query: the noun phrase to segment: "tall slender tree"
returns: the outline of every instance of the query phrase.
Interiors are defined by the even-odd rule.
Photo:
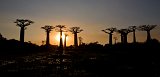
[[[83,31],[84,30],[79,28],[81,27],[72,27],[68,30],[74,34],[74,46],[77,47],[78,45],[77,33],[79,33]]]
[[[13,23],[16,23],[17,26],[21,28],[20,31],[20,42],[23,43],[24,43],[24,35],[26,28],[27,30],[27,26],[30,26],[28,25],[35,23],[33,21],[26,19],[18,19]]]
[[[46,31],[46,44],[47,48],[50,44],[49,40],[50,42],[49,38],[49,34],[52,30],[52,29],[56,28],[55,27],[48,25],[43,26],[45,27],[40,27]]]
[[[62,36],[62,32],[67,32],[65,30],[66,26],[64,25],[56,25],[56,29],[59,33],[60,31],[60,41],[59,48],[62,52],[63,50],[63,41]]]
[[[117,31],[121,34],[121,43],[125,43],[124,44],[128,43],[127,40],[127,36],[129,32],[130,34],[131,30],[127,29],[121,29]]]
[[[137,28],[136,26],[129,26],[129,30],[133,32],[133,43],[136,43],[136,37],[135,32]]]
[[[102,30],[102,31],[108,34],[109,34],[109,44],[112,45],[112,38],[113,32],[117,30],[116,28],[110,27],[112,28],[108,28],[104,30]]]
[[[142,25],[138,27],[138,30],[142,31],[146,31],[147,33],[147,41],[146,39],[147,42],[151,40],[151,38],[150,31],[156,27],[158,25]]]

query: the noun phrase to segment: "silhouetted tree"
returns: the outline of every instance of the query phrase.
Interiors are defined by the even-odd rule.
[[[64,50],[66,47],[66,41],[68,34],[65,34],[64,43]]]
[[[79,28],[81,27],[72,27],[68,30],[74,34],[74,46],[77,47],[78,46],[77,33],[79,33],[83,31],[84,30]]]
[[[109,34],[109,44],[112,45],[112,38],[113,32],[117,30],[118,29],[114,28],[110,27],[112,28],[108,28],[104,30],[102,30],[102,31],[108,34]]]
[[[150,31],[156,27],[158,25],[141,25],[141,27],[140,25],[138,29],[141,31],[146,31],[147,33],[147,40],[145,41],[150,41],[151,39]]]
[[[133,43],[136,43],[136,39],[135,32],[137,28],[136,26],[130,26],[129,29],[130,30],[133,32]]]
[[[57,31],[60,32],[60,45],[59,46],[60,50],[63,50],[63,43],[62,36],[62,32],[66,31],[64,29],[66,28],[65,25],[57,25],[56,28]]]
[[[56,28],[55,27],[48,25],[43,26],[45,27],[40,27],[46,31],[46,36],[47,34],[46,39],[46,46],[49,46],[50,45],[49,40],[49,34],[52,30],[52,29]]]
[[[121,29],[117,31],[121,34],[121,43],[125,43],[126,45],[127,41],[127,36],[129,32],[130,34],[131,30],[127,29]]]
[[[20,42],[23,43],[24,43],[24,33],[27,28],[25,27],[28,26],[33,23],[35,23],[33,21],[26,19],[18,19],[13,23],[16,23],[18,27],[22,28],[20,30]]]
[[[82,43],[83,38],[81,37],[79,37],[79,45],[83,44]]]

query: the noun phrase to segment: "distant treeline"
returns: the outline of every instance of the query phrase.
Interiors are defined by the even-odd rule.
[[[24,53],[22,54],[34,52],[39,52],[38,49],[39,51],[39,46],[31,43],[27,42],[24,43],[24,46],[21,46],[21,43],[19,41],[12,39],[8,40],[0,40],[0,53],[3,54],[9,54],[7,55],[12,54],[20,54]]]
[[[65,52],[66,50],[66,53],[74,51],[76,53],[85,52],[96,53],[94,52],[98,53],[115,52],[132,52],[130,51],[136,52],[151,51],[153,51],[151,52],[160,50],[160,44],[158,40],[154,39],[150,40],[150,42],[136,43],[126,43],[128,44],[119,43],[112,45],[108,44],[104,45],[102,45],[97,42],[93,42],[86,44],[87,43],[83,43],[76,48],[75,47],[71,45],[71,46],[66,47]],[[44,52],[49,51],[55,52],[58,47],[59,46],[50,45],[50,47],[48,48],[46,48],[46,45],[43,45],[39,46],[30,42],[24,42],[23,46],[22,44],[21,46],[21,42],[17,40],[13,39],[8,40],[5,38],[1,38],[0,43],[0,53],[11,54],[15,54],[30,53],[41,52],[46,51]]]

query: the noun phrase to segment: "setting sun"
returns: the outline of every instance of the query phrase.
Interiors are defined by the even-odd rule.
[[[60,40],[60,34],[58,32],[57,35],[56,34],[55,38],[58,43]],[[62,35],[63,42],[65,38],[64,32]],[[67,40],[67,39],[66,38],[66,40]]]
[[[51,38],[51,42],[49,42],[53,45],[59,45],[60,41],[60,33],[58,32],[55,33],[51,33],[50,37],[51,36],[50,40]],[[66,38],[66,45],[69,46],[73,44],[73,37],[71,33],[67,32],[68,33],[62,33],[63,44],[64,44],[65,34],[69,34],[68,35]]]
[[[54,36],[53,36],[56,43],[57,44],[59,45],[60,39],[60,34],[58,33]],[[64,44],[65,37],[65,33],[62,33],[62,36],[63,42]],[[67,35],[66,40],[67,45],[68,45],[70,41],[69,40],[68,36]]]

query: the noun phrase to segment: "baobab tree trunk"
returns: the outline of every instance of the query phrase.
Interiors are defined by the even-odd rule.
[[[124,37],[121,33],[121,43],[124,43]]]
[[[133,31],[133,43],[136,43],[136,40],[135,31]]]
[[[63,44],[62,35],[62,31],[60,31],[60,50],[63,50]]]
[[[23,45],[24,41],[24,29],[25,31],[24,27],[21,27],[20,34],[20,41]]]
[[[112,45],[112,34],[109,34],[109,44]]]
[[[64,49],[66,49],[66,38],[67,36],[65,34],[64,43]]]
[[[124,44],[127,44],[127,34],[125,34],[124,37]]]
[[[147,41],[150,41],[151,39],[150,31],[151,30],[147,31]]]
[[[76,32],[74,35],[74,46],[77,47],[78,45],[77,34]]]
[[[47,32],[46,42],[46,46],[49,46],[49,32]]]

